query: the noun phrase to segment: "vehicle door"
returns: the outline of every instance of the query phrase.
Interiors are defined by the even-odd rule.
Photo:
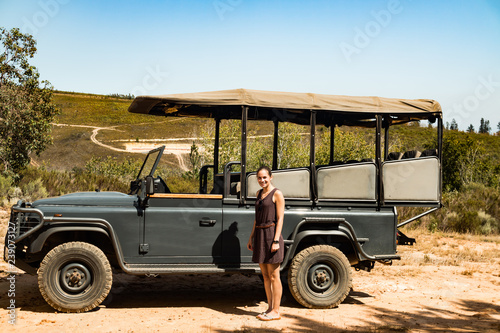
[[[144,257],[144,263],[184,264],[193,263],[207,264],[217,262],[216,258],[220,253],[219,249],[222,238],[221,234],[223,229],[222,218],[222,195],[202,194],[185,194],[160,193],[150,196],[147,207],[144,211],[143,239],[140,245],[140,252]]]

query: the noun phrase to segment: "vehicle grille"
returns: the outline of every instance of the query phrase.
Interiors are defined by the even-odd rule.
[[[35,214],[18,212],[12,212],[10,222],[16,226],[16,236],[18,237],[24,234],[38,225],[41,221],[39,216]]]

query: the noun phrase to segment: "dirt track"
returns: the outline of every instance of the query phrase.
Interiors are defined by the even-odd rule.
[[[4,332],[25,332],[35,330],[39,332],[219,332],[361,332],[500,332],[500,236],[481,243],[480,238],[444,237],[422,234],[415,247],[399,247],[403,259],[392,266],[376,266],[372,272],[354,272],[354,288],[346,300],[338,308],[326,310],[313,310],[300,307],[288,293],[284,294],[282,306],[283,320],[263,323],[254,317],[265,308],[263,287],[258,277],[234,276],[185,276],[139,277],[115,273],[112,292],[99,308],[88,313],[78,314],[57,313],[45,303],[38,290],[36,277],[25,274],[16,276],[15,286],[16,324],[10,326],[6,308],[13,297],[8,297],[7,264],[2,262],[0,266],[0,319],[0,326]],[[0,234],[4,235],[6,218],[4,214]]]

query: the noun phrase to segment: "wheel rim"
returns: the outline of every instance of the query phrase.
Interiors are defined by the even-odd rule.
[[[335,284],[335,276],[334,270],[330,266],[326,264],[321,263],[312,266],[308,271],[307,282],[308,285],[311,290],[318,293],[323,293],[327,291],[332,288]]]
[[[80,263],[69,263],[60,270],[59,277],[59,283],[62,289],[66,292],[70,294],[78,294],[88,288],[92,280],[92,276],[89,269],[84,265]]]

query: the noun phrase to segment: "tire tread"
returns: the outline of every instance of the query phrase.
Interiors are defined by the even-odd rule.
[[[343,253],[335,247],[328,245],[315,245],[306,248],[297,254],[293,259],[289,269],[288,282],[290,291],[294,298],[302,305],[309,308],[332,308],[336,307],[343,302],[349,293],[352,287],[352,274],[351,274],[349,261]],[[318,252],[322,252],[331,254],[335,256],[341,261],[343,266],[347,268],[347,286],[345,290],[337,300],[330,304],[326,305],[318,305],[312,304],[301,295],[298,283],[298,277],[299,266],[305,259],[313,254]]]
[[[112,286],[112,270],[108,260],[104,253],[97,246],[83,242],[68,242],[57,246],[47,253],[40,265],[38,272],[38,283],[40,292],[47,303],[57,311],[71,313],[78,313],[90,311],[102,303],[109,293]],[[104,266],[105,284],[101,294],[91,304],[78,308],[70,308],[62,306],[53,300],[49,295],[45,272],[53,260],[57,260],[59,256],[70,250],[79,250],[82,252],[91,252],[100,263]]]

